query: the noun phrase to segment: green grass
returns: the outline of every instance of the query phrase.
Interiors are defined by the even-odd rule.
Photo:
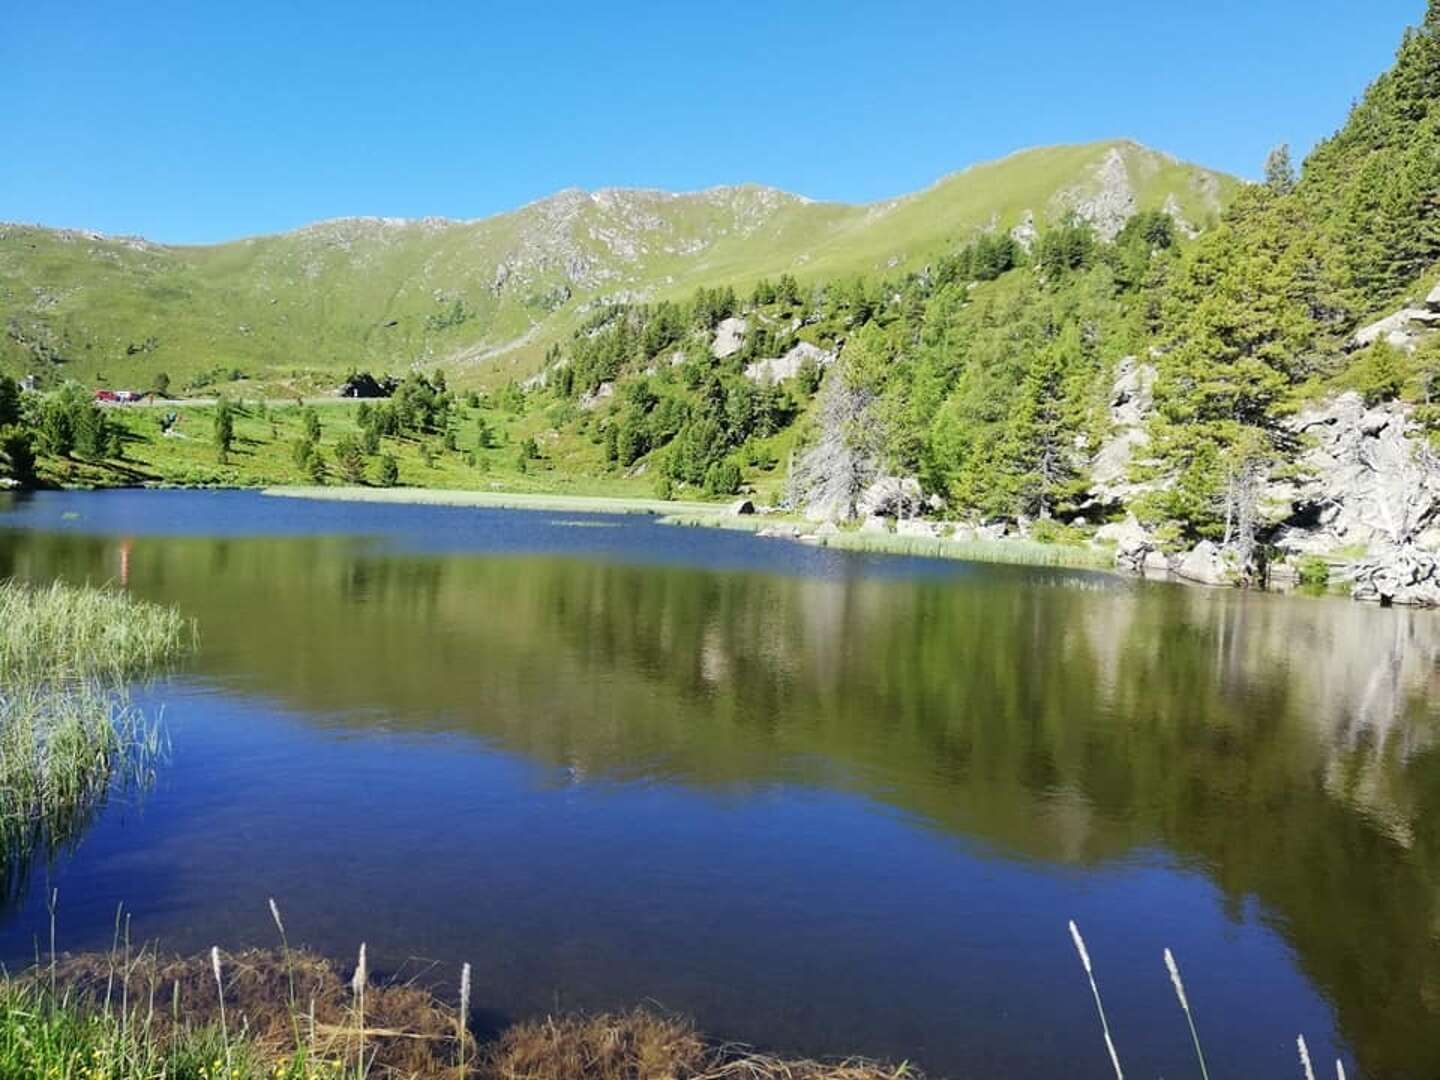
[[[397,458],[401,487],[500,493],[593,496],[655,501],[653,475],[626,475],[605,465],[602,446],[581,426],[551,410],[533,409],[521,415],[460,404],[454,409],[455,449],[447,449],[441,436],[383,438],[380,452]],[[98,461],[45,457],[38,466],[43,483],[62,487],[153,486],[278,487],[313,486],[313,480],[294,462],[293,447],[304,431],[302,408],[292,403],[252,402],[242,403],[235,414],[235,445],[223,463],[213,442],[214,406],[110,409],[108,416],[125,429],[123,457]],[[338,402],[318,409],[323,429],[319,450],[326,464],[324,486],[352,487],[335,462],[335,447],[341,436],[360,436],[356,403]],[[542,457],[519,467],[519,447],[526,438],[535,439]],[[482,415],[493,434],[493,446],[479,447],[476,422]],[[167,436],[161,429],[166,412],[177,412],[178,421]],[[368,481],[376,479],[376,459],[365,467]]]
[[[1159,207],[1172,195],[1189,221],[1203,225],[1236,188],[1236,182],[1124,141],[1033,149],[956,173],[913,195],[868,206],[813,202],[753,185],[673,197],[653,192],[622,192],[602,200],[571,192],[484,220],[467,222],[348,220],[321,223],[289,233],[212,246],[176,247],[17,225],[0,225],[0,316],[17,334],[0,338],[0,369],[21,370],[41,355],[64,358],[56,373],[90,384],[148,390],[157,372],[169,374],[174,391],[212,392],[216,385],[253,396],[329,391],[352,365],[402,373],[413,364],[445,364],[456,383],[494,384],[535,370],[547,345],[569,336],[587,306],[619,289],[656,298],[689,296],[698,285],[750,287],[758,278],[792,271],[805,285],[844,276],[919,269],[945,248],[994,223],[1008,229],[1030,210],[1042,224],[1059,212],[1059,193],[1094,188],[1094,170],[1112,150],[1125,159],[1140,209]],[[231,370],[247,378],[228,384]]]
[[[217,1028],[208,1026],[159,1034],[155,1027],[152,1003],[141,1002],[95,1010],[81,1009],[52,993],[41,981],[0,981],[0,1077],[44,1080],[256,1080],[333,1080],[341,1074],[326,1063],[311,1063],[302,1055],[276,1060],[248,1040],[226,1041]],[[153,1006],[163,1009],[163,1000]]]

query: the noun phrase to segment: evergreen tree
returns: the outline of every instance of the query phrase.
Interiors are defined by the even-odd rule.
[[[1264,167],[1264,183],[1271,192],[1277,195],[1287,195],[1294,189],[1296,181],[1295,171],[1292,163],[1288,144],[1281,143],[1272,149],[1267,156]]]
[[[213,441],[221,464],[227,464],[234,440],[234,408],[226,398],[222,396],[217,401],[213,422]]]

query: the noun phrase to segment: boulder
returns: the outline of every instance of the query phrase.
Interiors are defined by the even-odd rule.
[[[756,514],[754,502],[747,498],[742,498],[731,505],[729,513],[733,516],[747,516]]]
[[[886,476],[878,479],[868,487],[857,502],[857,511],[864,516],[887,516],[899,518],[915,517],[924,506],[922,491],[918,480],[912,477],[900,477]]]
[[[1219,546],[1211,541],[1202,541],[1178,560],[1173,569],[1176,576],[1188,581],[1211,586],[1230,585],[1234,580],[1234,575]]]
[[[774,524],[758,530],[755,535],[764,538],[772,538],[795,539],[800,535],[799,529],[792,525],[782,524]]]
[[[1433,311],[1440,311],[1440,284],[1437,284],[1426,297],[1426,306]]]
[[[1150,577],[1167,577],[1171,571],[1170,559],[1162,552],[1158,550],[1150,550],[1145,552],[1139,563],[1139,572]]]
[[[1144,573],[1147,556],[1155,552],[1155,542],[1151,535],[1132,514],[1121,521],[1108,523],[1097,529],[1094,538],[1097,543],[1109,543],[1114,545],[1116,567],[1135,573]]]
[[[1429,332],[1440,329],[1440,310],[1435,310],[1427,300],[1427,307],[1407,307],[1356,331],[1351,340],[1351,348],[1362,348],[1382,339],[1393,346],[1412,352]]]
[[[743,347],[747,325],[746,319],[738,317],[730,317],[721,321],[717,326],[711,349],[712,355],[718,359],[724,359],[736,353]]]
[[[1118,548],[1138,548],[1146,546],[1153,546],[1150,535],[1133,515],[1127,515],[1123,521],[1108,523],[1099,527],[1094,534],[1095,541],[1106,543],[1113,543]]]

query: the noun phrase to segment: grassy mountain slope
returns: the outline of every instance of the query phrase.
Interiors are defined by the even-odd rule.
[[[1133,210],[1165,207],[1190,226],[1211,221],[1237,187],[1235,181],[1125,141],[1024,151],[947,177],[923,192],[868,206],[819,203],[767,188],[743,185],[680,195],[648,190],[564,191],[509,213],[477,221],[340,219],[286,233],[207,247],[177,247],[70,230],[0,224],[0,369],[143,388],[163,370],[179,389],[228,378],[233,368],[273,390],[326,389],[350,365],[389,369],[443,362],[460,381],[500,381],[534,369],[546,345],[563,338],[598,300],[678,298],[703,285],[748,285],[761,276],[790,272],[803,282],[926,264],[939,252],[987,228],[1009,229],[1032,217],[1041,225],[1075,211],[1111,231]]]

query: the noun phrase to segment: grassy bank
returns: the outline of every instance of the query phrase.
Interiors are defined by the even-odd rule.
[[[530,491],[471,491],[412,488],[316,487],[266,487],[264,494],[271,496],[333,501],[507,509],[522,509],[613,514],[639,514],[662,515],[675,513],[677,508],[695,513],[715,510],[712,504],[665,501],[641,496],[626,497],[618,496],[549,493]]]
[[[325,1080],[391,1077],[419,1080],[716,1080],[906,1080],[919,1076],[912,1069],[861,1062],[827,1063],[770,1058],[707,1041],[685,1020],[641,1010],[617,1015],[552,1017],[509,1027],[489,1043],[477,1044],[468,1021],[468,983],[461,983],[459,1009],[410,981],[373,982],[361,962],[352,974],[311,953],[286,949],[180,958],[117,949],[113,953],[56,958],[23,975],[0,981],[0,1076],[70,1080]]]
[[[847,528],[826,536],[813,536],[817,525],[794,518],[771,515],[738,517],[716,512],[715,508],[708,507],[698,511],[673,512],[663,519],[664,523],[678,526],[720,528],[752,532],[779,527],[798,530],[801,534],[814,537],[814,543],[838,549],[978,562],[1102,570],[1113,569],[1113,555],[1109,550],[1082,545],[1047,543],[1019,539],[987,540],[911,536],[887,532],[864,532]]]

